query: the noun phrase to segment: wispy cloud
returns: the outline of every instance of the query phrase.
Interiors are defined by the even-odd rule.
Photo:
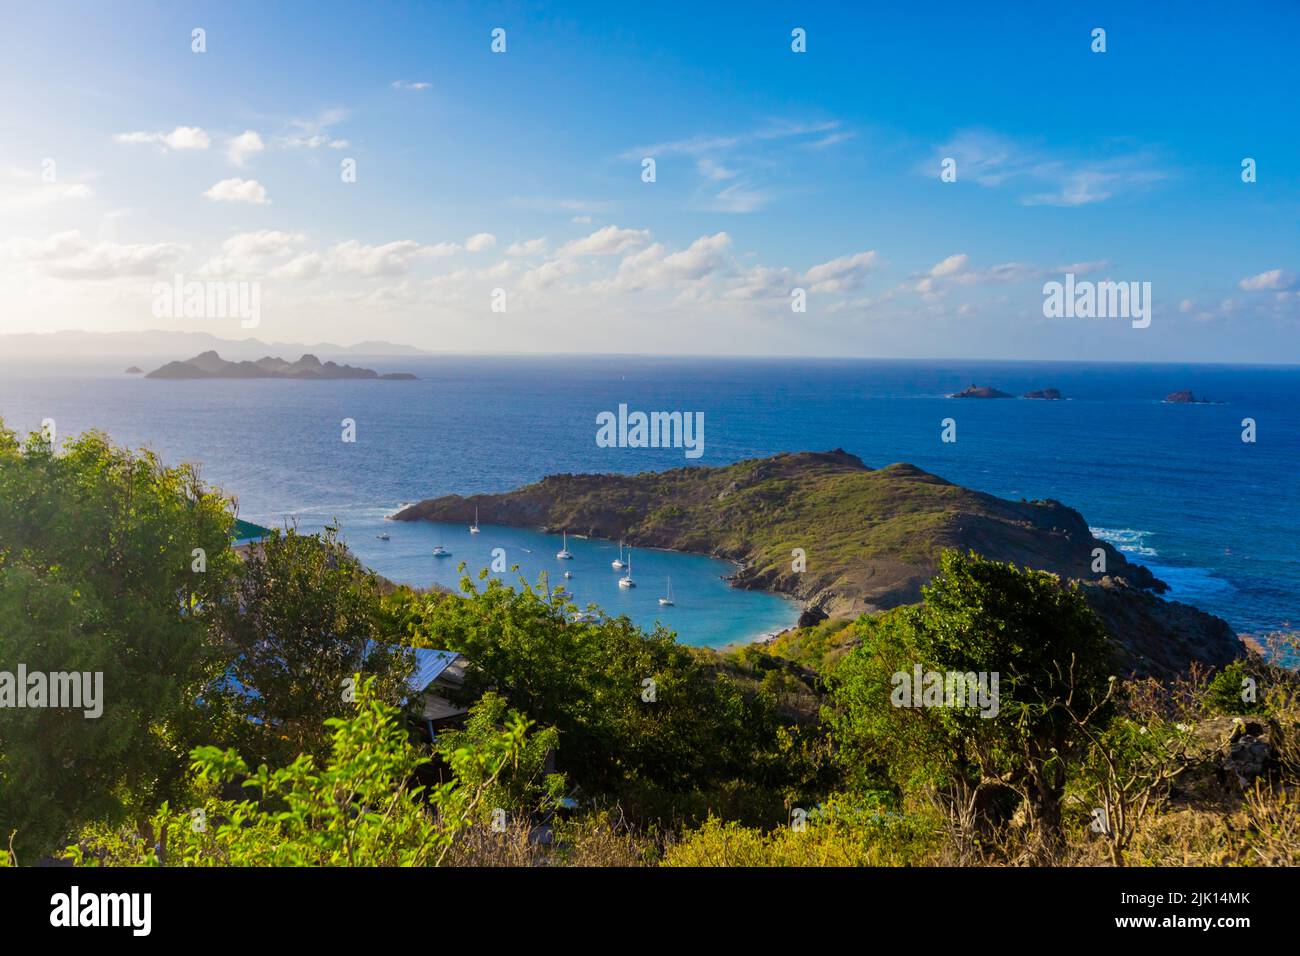
[[[803,122],[772,120],[750,130],[726,134],[706,134],[634,147],[619,154],[620,162],[638,162],[648,157],[658,161],[680,157],[693,158],[698,179],[697,188],[690,202],[692,208],[707,211],[733,213],[751,213],[765,208],[777,197],[777,191],[766,184],[774,171],[784,166],[782,151],[791,147],[803,147],[820,151],[854,135],[837,121]]]
[[[939,177],[941,161],[950,158],[956,160],[957,182],[973,182],[985,188],[1007,188],[1018,193],[1017,201],[1023,205],[1081,206],[1141,192],[1169,178],[1168,166],[1146,150],[1106,156],[1076,155],[1054,152],[986,130],[963,130],[935,150],[931,158],[917,168],[925,176]]]
[[[957,253],[942,259],[925,272],[912,274],[906,282],[895,291],[915,292],[932,301],[943,297],[950,287],[1026,282],[1071,273],[1080,276],[1104,269],[1108,265],[1106,261],[1080,262],[1061,266],[1045,267],[1023,262],[1007,262],[981,268],[972,266],[970,256],[965,253]]]
[[[333,136],[328,130],[346,120],[350,114],[348,110],[339,107],[321,111],[315,118],[295,118],[288,122],[286,132],[276,138],[277,145],[288,148],[303,148],[314,149],[324,147],[334,149],[346,148],[349,144],[348,140]]]

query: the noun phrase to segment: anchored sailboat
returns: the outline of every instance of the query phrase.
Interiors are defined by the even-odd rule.
[[[631,576],[632,572],[632,549],[629,547],[627,554],[627,572],[623,577],[619,579],[618,586],[621,588],[632,588],[636,586],[635,582]]]
[[[619,546],[619,554],[618,558],[611,562],[612,569],[621,570],[625,567],[623,560],[623,543],[620,539]]]
[[[567,530],[564,534],[562,549],[556,554],[556,559],[567,560],[571,560],[574,556],[567,550]]]
[[[668,577],[667,582],[667,594],[658,598],[658,603],[662,606],[674,606],[674,602],[672,598],[671,585],[671,577]]]
[[[478,513],[477,508],[475,508],[474,521],[468,530],[472,534],[479,534],[480,530],[478,520]]]

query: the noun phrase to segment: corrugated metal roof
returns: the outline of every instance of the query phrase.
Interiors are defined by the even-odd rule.
[[[450,666],[455,662],[459,655],[452,651],[417,648],[413,650],[415,657],[415,670],[407,680],[408,688],[414,693],[419,693],[427,689]]]

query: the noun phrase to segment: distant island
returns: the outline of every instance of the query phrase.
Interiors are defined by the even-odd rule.
[[[1204,398],[1196,398],[1192,390],[1179,390],[1166,395],[1163,401],[1166,403],[1185,404],[1224,404],[1221,402],[1217,402]]]
[[[342,365],[329,361],[322,363],[315,355],[305,354],[295,362],[289,362],[277,357],[264,357],[255,361],[232,362],[222,359],[218,353],[210,350],[184,361],[173,361],[147,374],[145,378],[177,380],[202,379],[246,379],[265,378],[313,381],[349,379],[404,380],[417,380],[410,372],[381,374],[371,369]]]
[[[132,366],[128,367],[125,371],[126,374],[143,374],[143,370],[137,366]]]
[[[1062,400],[1063,396],[1059,390],[1055,388],[1049,388],[1045,389],[1035,390],[1025,393],[1023,397],[1027,399],[1044,400]]]
[[[948,396],[951,398],[976,398],[981,399],[1010,398],[1014,397],[1009,394],[988,386],[977,386],[973,384],[962,391]]]
[[[854,455],[838,449],[828,452],[783,454],[718,468],[694,467],[635,475],[557,475],[505,494],[450,495],[409,505],[393,516],[395,520],[467,523],[477,515],[485,523],[576,533],[635,545],[711,555],[739,563],[733,586],[782,593],[804,602],[801,627],[829,617],[851,617],[920,601],[920,587],[933,576],[941,550],[952,548],[1051,572],[1079,583],[1090,606],[1112,634],[1117,661],[1123,668],[1150,674],[1176,674],[1192,659],[1220,665],[1244,654],[1244,647],[1225,620],[1159,596],[1168,586],[1106,542],[1097,539],[1080,513],[1056,501],[1013,501],[961,487],[906,463],[871,469]],[[796,549],[805,549],[806,570],[799,570]]]

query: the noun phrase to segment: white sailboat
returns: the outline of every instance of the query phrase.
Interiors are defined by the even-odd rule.
[[[470,526],[469,531],[472,534],[479,534],[480,530],[478,520],[478,513],[477,508],[475,508],[474,523]]]
[[[386,532],[380,532],[376,537],[380,540],[386,541],[390,540],[390,535]]]
[[[567,550],[567,530],[564,534],[562,549],[556,554],[556,559],[567,560],[571,560],[574,556]]]
[[[671,577],[668,577],[667,582],[667,594],[658,598],[658,603],[662,606],[674,606],[674,602],[672,598],[671,585]]]
[[[442,545],[441,538],[439,544],[435,546],[432,553],[434,557],[441,558],[450,556],[451,552]]]
[[[625,589],[635,587],[636,585],[632,577],[632,549],[629,547],[627,554],[627,573],[619,579],[618,586]]]
[[[623,560],[623,543],[620,539],[619,546],[619,554],[618,558],[611,562],[612,569],[621,570],[625,567]]]

